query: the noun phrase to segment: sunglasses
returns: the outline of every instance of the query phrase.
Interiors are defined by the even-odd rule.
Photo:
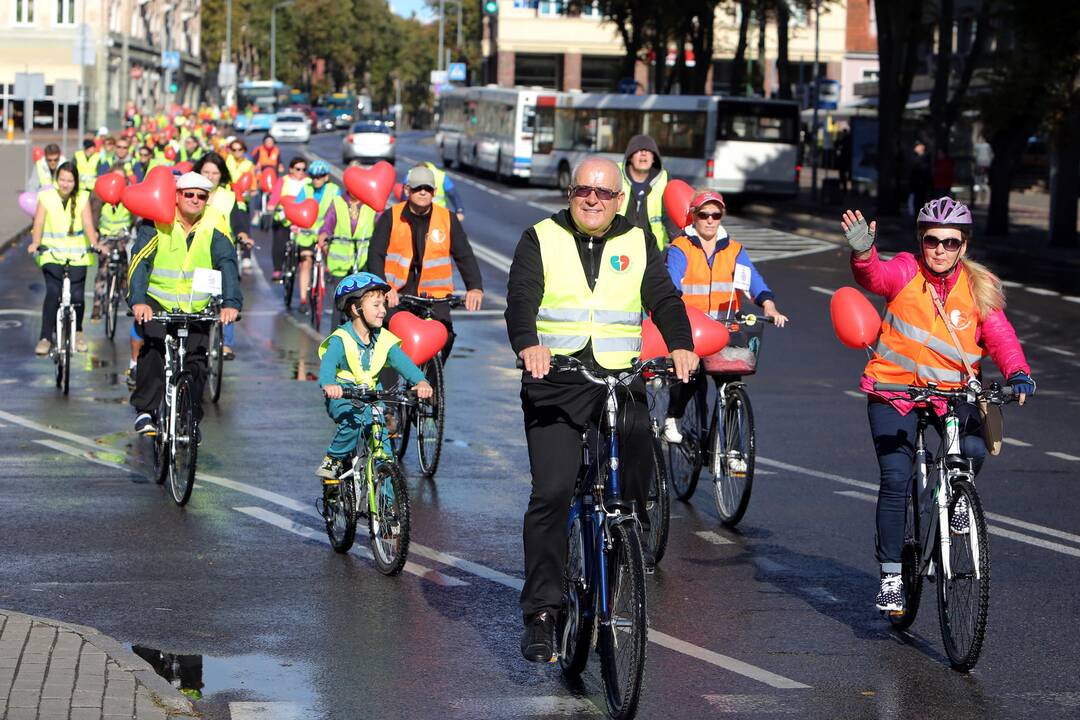
[[[233,152],[242,152],[244,148],[237,146],[233,147],[229,149]]]
[[[306,166],[295,166],[289,169],[292,171],[295,171],[304,172],[308,171]]]
[[[181,191],[182,197],[189,200],[194,199],[205,202],[209,199],[209,194],[204,192],[190,191]]]
[[[922,237],[923,247],[928,250],[936,249],[939,245],[944,246],[945,250],[952,252],[959,250],[964,241],[961,239],[952,237],[948,238],[940,238],[933,235],[927,234]]]
[[[718,212],[697,212],[696,217],[701,220],[714,220],[718,221],[722,219],[724,213]]]
[[[590,186],[574,186],[570,191],[572,197],[585,199],[594,193],[599,201],[609,201],[619,195],[622,190],[612,190],[607,188]]]
[[[426,185],[416,186],[410,189],[414,193],[434,193],[434,188],[430,186]]]

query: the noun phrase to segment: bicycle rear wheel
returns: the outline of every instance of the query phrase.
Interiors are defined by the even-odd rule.
[[[115,273],[110,273],[104,309],[105,331],[107,338],[112,341],[115,335],[119,299],[119,295],[117,285],[117,278]]]
[[[714,484],[714,499],[722,524],[731,527],[736,525],[744,515],[750,499],[753,481],[755,457],[755,435],[752,409],[745,388],[738,384],[727,388],[717,428],[713,437],[713,456],[710,461]]]
[[[983,645],[989,606],[990,580],[990,561],[985,517],[974,485],[967,480],[953,479],[949,508],[950,529],[956,513],[967,512],[967,533],[959,534],[946,529],[950,534],[949,561],[950,577],[945,578],[940,558],[945,549],[938,541],[938,557],[937,578],[939,622],[946,652],[953,668],[965,672],[971,670],[977,662]]]
[[[313,327],[316,331],[320,330],[323,310],[323,301],[325,293],[324,274],[321,265],[316,265],[313,275],[313,280],[310,291],[309,304],[311,315],[310,319]]]
[[[886,615],[893,628],[904,631],[913,624],[920,608],[923,577],[921,573],[922,554],[919,542],[919,526],[917,492],[917,481],[913,479],[907,505],[905,534],[901,560],[905,607],[902,613]]]
[[[707,409],[707,385],[703,385],[690,397],[679,425],[684,440],[679,444],[667,443],[668,478],[678,500],[688,502],[695,492],[702,468],[704,443],[707,437],[705,418]]]
[[[647,639],[647,622],[644,566],[639,535],[634,527],[622,522],[611,528],[612,547],[607,554],[609,624],[598,626],[598,650],[609,715],[614,718],[628,718],[634,716],[639,701],[645,667]]]
[[[222,385],[224,353],[223,348],[223,327],[220,322],[214,322],[211,327],[208,349],[208,368],[207,387],[209,388],[211,401],[217,403],[220,397]]]
[[[291,309],[293,290],[295,282],[297,269],[297,252],[294,246],[291,245],[286,251],[282,275],[283,296],[286,309]]]
[[[443,441],[445,418],[445,395],[443,367],[441,357],[437,355],[425,364],[425,374],[434,391],[432,398],[418,403],[414,411],[417,429],[417,451],[421,472],[428,477],[434,477],[440,460]]]
[[[169,467],[169,484],[172,497],[177,505],[184,506],[189,501],[193,488],[198,454],[197,427],[192,389],[192,381],[189,375],[183,374],[177,382],[175,407],[173,409],[175,421],[171,438],[171,447]]]
[[[333,549],[338,553],[347,553],[354,543],[357,523],[356,505],[357,497],[356,489],[357,481],[353,474],[336,485],[323,485],[323,512],[328,538]],[[363,466],[358,466],[355,471],[363,471]]]
[[[660,439],[654,435],[652,439],[653,464],[654,470],[646,501],[646,511],[648,515],[650,526],[649,532],[642,537],[653,553],[654,562],[659,563],[665,552],[669,534],[670,514],[670,501],[668,487],[667,469],[662,446]]]
[[[369,515],[370,542],[376,568],[385,575],[397,575],[406,562],[410,539],[411,511],[405,478],[398,463],[392,460],[379,460],[374,463],[371,480],[375,497],[375,511]]]

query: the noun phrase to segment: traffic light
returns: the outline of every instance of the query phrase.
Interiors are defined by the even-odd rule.
[[[487,16],[496,16],[498,12],[498,0],[483,0],[483,13]]]
[[[178,91],[178,83],[174,82],[171,82],[169,86],[169,92],[173,94],[177,93]]]

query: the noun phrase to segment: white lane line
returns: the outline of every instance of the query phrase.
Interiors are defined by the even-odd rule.
[[[13,315],[36,316],[40,315],[40,311],[20,309],[0,309],[0,315]]]
[[[1016,282],[1014,281],[1000,280],[1001,286],[1009,288],[1018,288],[1023,287],[1022,283]]]
[[[67,454],[76,457],[104,466],[114,469],[120,470],[130,474],[141,474],[131,469],[116,463],[99,458],[91,451],[65,444],[55,440],[35,440],[36,443]]]
[[[1048,289],[1035,287],[1029,287],[1025,286],[1024,289],[1028,292],[1038,295],[1043,296],[1058,296],[1061,294],[1056,291]]]
[[[1075,456],[1067,453],[1055,451],[1049,451],[1045,453],[1052,457],[1068,461],[1080,461],[1080,457]]]
[[[62,430],[50,427],[32,420],[0,410],[0,418],[27,428],[86,446],[96,450],[100,450],[104,447],[90,439]]]
[[[851,390],[847,390],[843,392],[847,396],[859,399],[865,399],[867,394],[856,391]]]
[[[767,714],[771,716],[784,714],[788,715],[801,714],[805,711],[802,708],[787,704],[781,699],[773,696],[765,695],[735,694],[706,694],[701,697],[711,705],[713,710],[717,713],[728,715]]]
[[[1067,295],[1060,298],[1066,301],[1076,303],[1080,303],[1080,297],[1074,296],[1067,296]]]
[[[816,586],[812,587],[802,588],[802,591],[806,594],[820,599],[830,603],[839,603],[840,601],[825,588],[820,586]]]
[[[1006,437],[1002,439],[1005,444],[1020,447],[1031,447],[1031,444],[1021,440],[1013,438]]]
[[[817,286],[810,286],[809,289],[816,292],[830,296],[834,295],[836,291],[829,289]]]
[[[511,267],[512,259],[501,253],[473,240],[469,241],[476,255],[501,271],[508,273]]]
[[[298,703],[288,702],[234,702],[229,703],[230,720],[303,720],[312,716],[311,709]]]
[[[659,645],[722,668],[778,689],[807,689],[812,687],[736,659],[702,648],[656,630],[650,627],[648,635],[649,639]]]
[[[1043,350],[1052,353],[1069,357],[1073,357],[1077,354],[1071,351],[1058,348],[1050,346],[1038,346]]]
[[[307,539],[313,540],[329,546],[329,540],[326,534],[295,522],[286,517],[259,507],[233,507],[234,510]],[[470,585],[461,579],[448,576],[435,570],[408,560],[404,567],[404,571],[444,587],[458,587]],[[352,547],[350,552],[368,560],[373,560],[372,552],[368,548],[357,544]]]
[[[758,456],[755,461],[757,464],[832,481],[845,485],[872,491],[876,494],[869,495],[875,499],[879,484],[861,481],[846,477],[786,463]],[[1080,544],[1080,535],[1075,534],[1002,515],[995,513],[986,513],[987,518],[999,523],[1016,527],[1044,535],[1061,539]],[[1018,536],[1005,535],[1013,539],[1044,547],[1038,538],[1016,534]]]
[[[713,531],[696,531],[694,534],[705,541],[715,545],[727,545],[734,544],[734,542],[728,538],[724,537]]]

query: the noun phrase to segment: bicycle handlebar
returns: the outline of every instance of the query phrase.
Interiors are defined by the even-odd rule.
[[[759,315],[752,313],[747,313],[737,312],[732,320],[737,323],[745,325],[749,327],[754,325],[758,322],[763,322],[773,324],[775,325],[775,318],[763,315]]]
[[[417,398],[408,391],[403,392],[399,390],[376,390],[364,385],[348,387],[342,387],[342,399],[352,400],[356,402],[380,402],[404,405],[413,405],[417,403]]]
[[[450,308],[457,308],[464,307],[465,303],[464,298],[458,295],[449,295],[442,298],[438,298],[405,294],[399,294],[399,305],[410,305],[430,309],[439,304],[448,304]]]
[[[659,374],[674,374],[674,364],[670,357],[662,356],[646,361],[635,360],[630,369],[622,371],[608,371],[600,369],[589,369],[576,357],[560,355],[552,355],[549,373],[577,372],[594,384],[607,385],[609,377],[619,381],[623,381],[650,370]],[[524,360],[517,358],[516,363],[517,369],[525,370]]]
[[[925,386],[875,382],[873,386],[875,391],[906,393],[910,398],[912,402],[924,402],[935,397],[956,401],[971,400],[978,398],[984,399],[992,404],[1003,405],[1016,399],[1015,389],[1011,387],[1002,387],[998,382],[993,382],[986,388],[976,381],[972,381],[967,387],[955,390],[941,390],[932,384]]]

